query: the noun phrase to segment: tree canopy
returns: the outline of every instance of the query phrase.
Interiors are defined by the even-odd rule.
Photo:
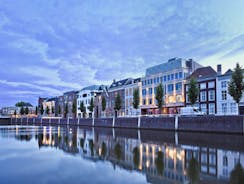
[[[137,89],[134,89],[133,94],[133,108],[138,109],[140,101],[140,99],[139,88],[135,88]]]
[[[199,89],[197,81],[193,76],[190,80],[189,84],[188,85],[188,92],[187,96],[188,94],[188,99],[192,106],[193,105],[197,102],[197,101],[199,94]]]

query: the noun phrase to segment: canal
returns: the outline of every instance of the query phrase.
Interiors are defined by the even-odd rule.
[[[244,167],[244,143],[242,135],[215,134],[184,132],[179,132],[125,129],[99,128],[68,126],[22,126],[14,125],[12,126],[0,126],[0,183],[31,183],[45,184],[52,183],[157,183],[178,184],[193,183],[227,183],[234,178],[242,177],[243,173],[239,173],[240,167]]]

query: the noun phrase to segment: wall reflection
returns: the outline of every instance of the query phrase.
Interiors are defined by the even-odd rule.
[[[70,154],[79,155],[83,158],[92,161],[104,161],[112,163],[115,169],[118,167],[130,170],[135,170],[146,175],[147,181],[151,183],[157,183],[161,182],[172,183],[197,183],[203,180],[220,181],[228,181],[234,168],[239,164],[242,168],[244,165],[244,153],[239,151],[234,151],[216,148],[210,145],[209,147],[203,146],[197,146],[189,144],[178,144],[179,137],[173,137],[177,142],[157,141],[152,141],[151,139],[141,140],[144,133],[133,131],[126,136],[126,132],[122,135],[116,135],[116,130],[109,129],[101,130],[88,129],[73,127],[17,127],[0,128],[1,137],[14,138],[21,141],[37,141],[39,148],[51,147],[62,150],[66,153]],[[130,135],[135,135],[134,137]]]

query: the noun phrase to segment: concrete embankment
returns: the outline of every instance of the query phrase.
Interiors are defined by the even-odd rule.
[[[99,118],[91,119],[93,118],[82,119],[78,119],[70,118],[66,119],[60,118],[23,118],[1,119],[0,124],[6,124],[29,125],[73,125],[101,127],[116,128],[146,129],[157,130],[185,131],[192,132],[204,132],[223,133],[244,134],[244,116],[208,116],[180,117],[176,116],[174,117],[134,117],[126,118],[128,117],[110,118]]]

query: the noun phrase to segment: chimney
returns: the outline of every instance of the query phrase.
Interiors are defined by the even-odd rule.
[[[220,75],[222,74],[222,66],[223,65],[219,64],[217,66],[217,74]]]
[[[113,79],[113,83],[117,82],[115,81],[117,80]]]

